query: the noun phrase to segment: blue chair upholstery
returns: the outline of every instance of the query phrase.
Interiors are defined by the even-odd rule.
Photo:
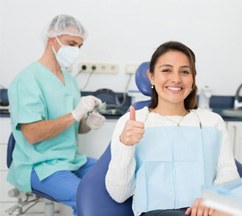
[[[82,180],[79,185],[77,192],[77,212],[78,216],[126,216],[133,216],[132,205],[132,197],[123,203],[118,203],[113,200],[108,193],[105,186],[105,178],[108,167],[111,158],[110,147],[110,143],[105,151],[96,164],[86,175]],[[149,62],[144,62],[137,68],[135,76],[135,81],[138,88],[140,92],[146,96],[150,96],[151,89],[149,88],[151,87],[149,79],[147,77],[146,72],[149,68]],[[140,109],[149,104],[149,100],[134,103],[133,105],[136,109]]]
[[[240,177],[242,177],[242,165],[239,161],[235,160],[238,172],[239,172]]]
[[[82,216],[133,216],[132,207],[132,197],[123,203],[118,203],[113,200],[109,195],[106,189],[105,184],[105,177],[111,157],[110,148],[110,143],[105,151],[95,165],[84,177],[80,183],[77,192],[77,216]],[[137,68],[135,76],[135,81],[138,88],[140,92],[146,96],[151,96],[151,84],[146,74],[146,73],[149,68],[149,62],[144,62]],[[137,110],[149,105],[150,99],[145,101],[139,101],[133,104],[136,110]],[[240,169],[240,175],[242,165],[237,162],[238,170]]]
[[[11,132],[9,139],[8,138],[7,153],[7,166],[9,169],[12,162],[12,156],[13,150],[15,146],[15,140],[13,135]]]
[[[138,89],[143,95],[147,96],[151,96],[151,84],[147,76],[147,71],[149,68],[149,62],[144,62],[140,64],[136,71],[135,76],[135,82]],[[144,101],[139,101],[134,103],[133,105],[136,110],[137,110],[149,105],[150,101],[151,100],[146,100]]]
[[[12,156],[15,145],[15,139],[13,135],[13,133],[11,133],[9,139],[8,138],[7,153],[7,167],[9,168],[11,166],[12,160],[13,159]],[[46,194],[36,190],[32,190],[32,194],[33,194],[37,195],[37,199],[41,198],[45,198],[51,201],[59,202],[52,197]],[[52,215],[51,211],[53,210],[49,208],[48,212],[44,212],[48,215]],[[29,203],[24,203],[20,204],[16,204],[20,206],[23,204],[23,205],[27,205]],[[49,203],[49,205],[51,204],[53,203]],[[31,202],[30,200],[29,202]],[[54,213],[53,214],[54,216]]]
[[[147,74],[147,70],[149,70],[149,67],[150,63],[148,62],[143,62],[143,63],[139,65],[136,71],[135,76],[135,81],[136,85],[141,93],[146,96],[151,96],[151,84],[149,79],[148,78]]]
[[[80,183],[77,192],[77,216],[115,216],[133,216],[132,205],[132,198],[129,198],[128,200],[121,204],[114,201],[109,195],[106,189],[105,184],[105,177],[108,167],[111,156],[110,149],[110,143],[105,151],[93,168],[86,174]]]

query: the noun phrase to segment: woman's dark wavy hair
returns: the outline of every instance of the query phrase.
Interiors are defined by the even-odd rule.
[[[175,41],[168,41],[168,42],[161,44],[156,50],[153,54],[150,61],[150,73],[154,75],[154,69],[157,61],[160,56],[163,55],[169,51],[179,51],[185,54],[188,58],[191,67],[193,80],[192,90],[189,95],[185,98],[184,103],[185,109],[189,110],[192,109],[196,109],[197,107],[197,88],[195,78],[196,74],[196,70],[195,63],[196,59],[195,55],[191,49],[185,45],[179,42]],[[149,108],[154,109],[158,104],[158,96],[155,87],[151,89],[151,102],[149,106]]]

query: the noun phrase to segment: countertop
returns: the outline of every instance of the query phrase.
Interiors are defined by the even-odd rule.
[[[120,118],[123,114],[127,112],[131,103],[131,97],[124,93],[120,92],[114,92],[109,89],[99,89],[98,91],[92,92],[88,92],[86,91],[81,93],[82,96],[93,95],[99,98],[104,102],[105,102],[106,109],[105,109],[99,112],[107,118],[105,119],[116,119]],[[2,89],[2,94],[0,94],[0,99],[4,99],[4,107],[3,105],[2,107],[0,103],[0,118],[1,117],[10,117],[10,114],[8,110],[8,104],[7,91],[5,90],[3,95],[3,91]],[[0,100],[0,102],[3,101],[3,100]]]

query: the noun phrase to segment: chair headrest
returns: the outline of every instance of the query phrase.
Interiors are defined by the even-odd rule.
[[[151,84],[146,72],[149,68],[149,62],[142,62],[144,63],[140,64],[136,71],[135,75],[135,79],[136,85],[140,92],[146,96],[151,96]]]

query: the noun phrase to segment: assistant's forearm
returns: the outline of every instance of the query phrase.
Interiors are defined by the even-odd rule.
[[[72,115],[71,113],[70,113],[56,119],[50,120],[44,120],[27,124],[21,124],[21,129],[23,133],[25,138],[30,144],[34,144],[39,142],[45,140],[52,138],[58,135],[75,122],[75,120]]]

